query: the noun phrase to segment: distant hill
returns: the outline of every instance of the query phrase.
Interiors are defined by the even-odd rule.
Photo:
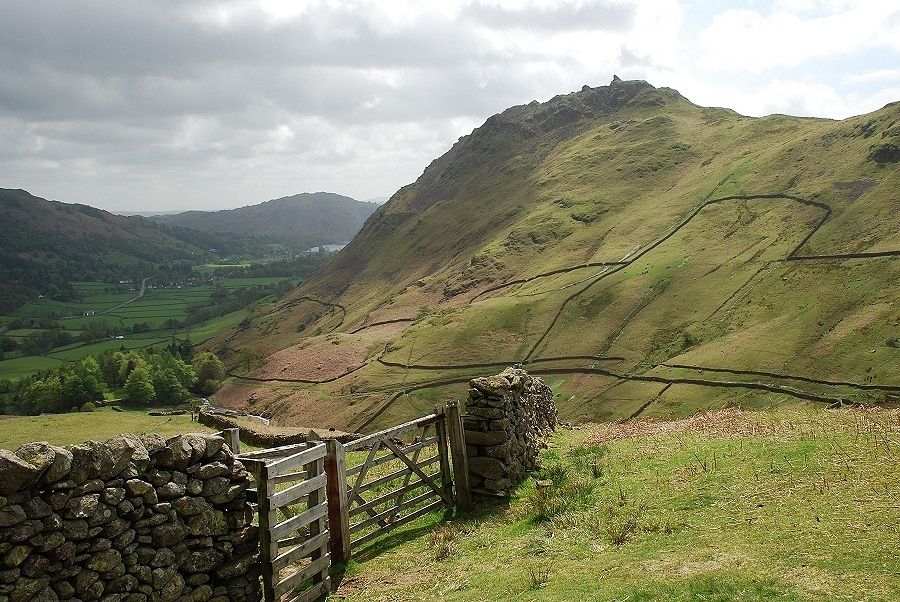
[[[349,242],[360,229],[365,221],[379,206],[375,203],[361,202],[346,196],[324,192],[293,195],[235,209],[216,211],[189,211],[171,215],[159,215],[151,217],[160,223],[211,232],[234,233],[264,236],[284,241],[298,248],[306,248],[321,244],[344,243]]]
[[[900,103],[842,121],[774,115],[754,119],[728,109],[697,106],[672,89],[616,79],[610,84],[512,108],[492,117],[430,164],[417,181],[400,189],[333,260],[298,287],[277,312],[253,316],[249,324],[210,346],[230,352],[229,363],[247,375],[216,394],[223,405],[255,400],[253,409],[289,423],[327,410],[329,426],[354,431],[372,430],[425,412],[441,399],[455,399],[467,377],[518,362],[548,378],[558,396],[561,417],[574,421],[679,416],[727,404],[756,407],[793,403],[897,403],[900,379]],[[305,387],[285,398],[283,385],[292,380]]]
[[[206,249],[220,240],[205,233],[163,226],[144,218],[119,216],[87,205],[62,203],[37,197],[23,190],[0,189],[0,312],[9,311],[40,294],[63,299],[72,293],[70,281],[138,279],[148,276],[163,263],[176,268],[180,261],[188,272],[191,266],[210,253]]]

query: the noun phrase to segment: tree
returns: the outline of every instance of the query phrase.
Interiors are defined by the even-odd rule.
[[[32,413],[51,413],[63,411],[66,409],[63,403],[62,388],[61,379],[55,375],[51,375],[44,379],[36,379],[25,388],[24,397],[24,401]]]
[[[126,397],[129,401],[140,403],[147,403],[155,399],[156,393],[152,383],[149,370],[145,364],[141,363],[133,368],[128,375],[124,388]]]
[[[93,356],[86,356],[77,363],[75,371],[81,379],[83,388],[87,399],[81,399],[77,400],[79,405],[88,401],[102,400],[105,392],[105,382],[103,372],[99,363]]]
[[[196,391],[202,395],[207,395],[212,393],[218,389],[221,385],[221,381],[225,378],[225,367],[222,361],[214,354],[210,352],[203,352],[194,357],[193,362],[193,367],[197,377]]]

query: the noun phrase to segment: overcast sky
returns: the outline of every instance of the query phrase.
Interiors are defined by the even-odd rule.
[[[414,179],[461,136],[506,107],[609,82],[613,74],[675,88],[698,104],[728,106],[750,116],[777,112],[838,118],[868,112],[900,98],[900,1],[787,0],[730,2],[718,0],[373,0],[134,0],[0,0],[0,187],[23,188],[43,197],[125,211],[234,207],[300,192],[326,190],[364,199],[387,196]]]

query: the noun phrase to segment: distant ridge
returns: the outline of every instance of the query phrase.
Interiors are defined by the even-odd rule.
[[[208,249],[214,245],[221,248],[221,239],[205,233],[164,226],[143,218],[121,216],[83,204],[71,204],[43,199],[23,190],[0,188],[0,311],[6,312],[41,294],[64,300],[73,294],[71,281],[76,280],[139,280],[153,273],[158,263],[193,262],[210,255]]]
[[[361,202],[339,194],[323,192],[297,194],[235,209],[215,211],[188,211],[172,215],[157,215],[150,218],[161,223],[211,232],[225,232],[273,237],[303,248],[324,244],[336,244],[349,242],[360,229],[365,221],[379,206],[374,203]]]

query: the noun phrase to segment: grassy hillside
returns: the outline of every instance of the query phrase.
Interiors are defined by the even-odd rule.
[[[208,236],[159,226],[148,220],[119,216],[85,205],[64,203],[42,199],[22,190],[0,189],[0,231],[2,238],[0,249],[0,311],[9,311],[41,294],[62,299],[71,298],[73,291],[70,283],[74,280],[137,281],[157,272],[160,265],[166,264],[166,270],[190,272],[190,265],[212,255],[207,252]]]
[[[262,236],[284,241],[298,248],[306,249],[315,245],[333,243],[346,243],[357,233],[365,221],[378,207],[373,203],[362,202],[337,194],[321,192],[299,194],[235,209],[210,212],[206,211],[191,211],[170,215],[160,215],[152,218],[161,223],[209,232],[226,232]]]
[[[897,403],[900,387],[896,368],[900,363],[900,174],[893,149],[900,141],[900,102],[867,115],[837,121],[776,115],[752,119],[726,109],[698,107],[673,90],[616,79],[611,84],[508,109],[462,139],[373,215],[350,245],[274,311],[254,314],[250,326],[213,343],[247,379],[234,386],[255,388],[271,412],[287,421],[327,405],[330,425],[350,430],[375,429],[456,392],[444,386],[518,361],[556,381],[562,415],[573,420],[619,419],[634,415],[679,416],[728,403],[757,408],[800,402]],[[284,362],[285,356],[312,347],[339,378],[322,379],[299,362]]]
[[[519,488],[508,502],[482,503],[474,514],[440,525],[436,514],[358,551],[341,578],[338,596],[350,602],[441,600],[460,602],[488,600],[681,601],[889,601],[900,591],[900,564],[895,553],[900,506],[895,503],[900,481],[895,469],[900,420],[897,411],[783,411],[752,413],[727,410],[676,422],[636,422],[628,425],[594,424],[556,434],[542,457],[543,469]],[[549,481],[548,486],[536,488],[536,480]]]

